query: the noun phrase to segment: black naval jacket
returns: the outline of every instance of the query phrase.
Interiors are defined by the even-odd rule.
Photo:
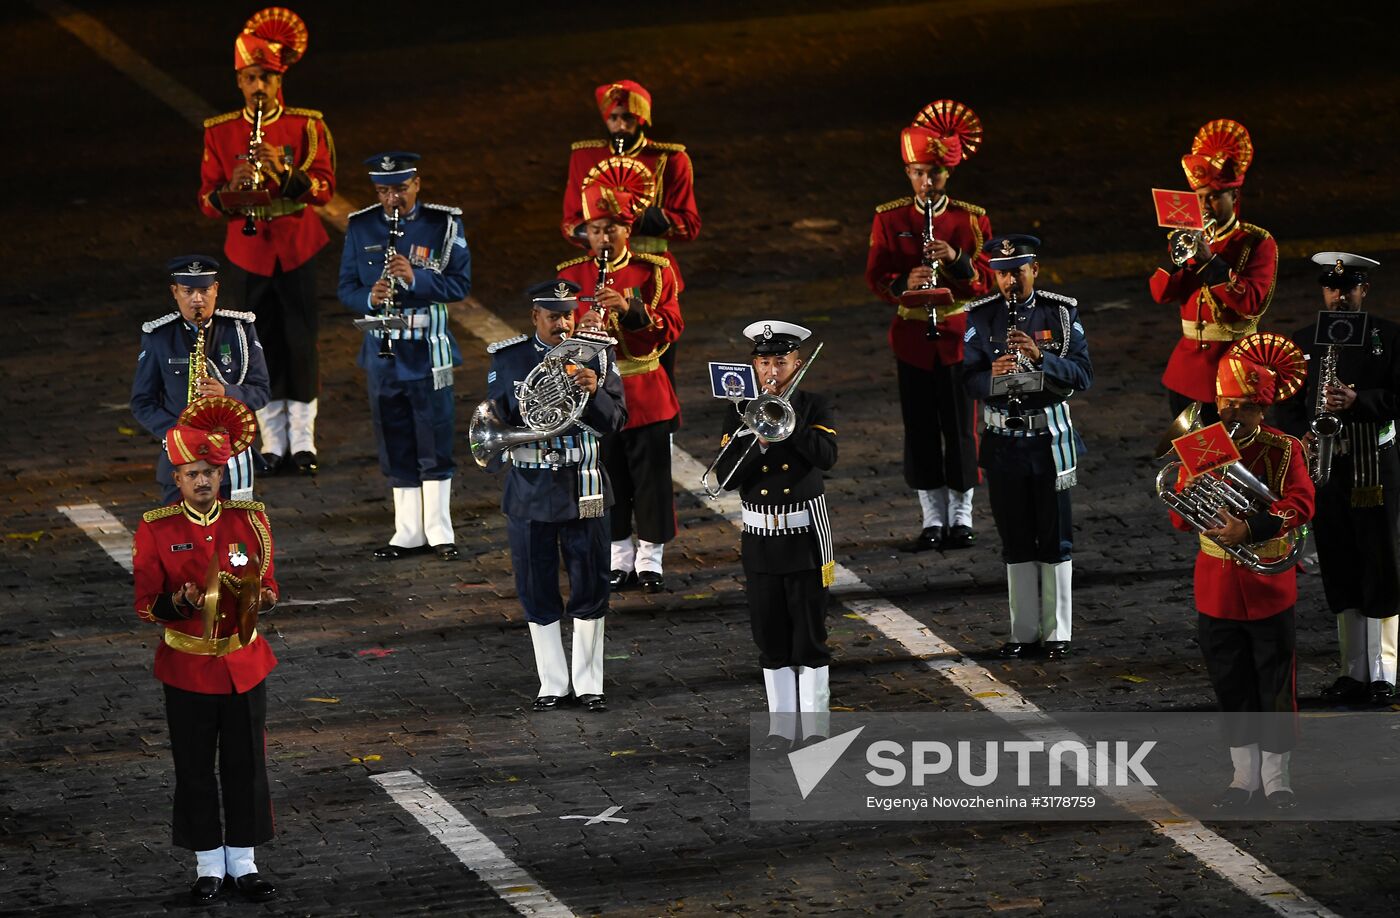
[[[1358,393],[1351,408],[1337,413],[1342,422],[1372,422],[1384,425],[1400,417],[1400,324],[1368,314],[1364,345],[1337,348],[1337,378]],[[1325,347],[1315,343],[1315,323],[1309,323],[1289,335],[1308,357],[1308,369],[1305,387],[1291,398],[1278,404],[1275,410],[1275,422],[1284,432],[1301,439],[1308,431],[1315,409],[1318,383]]]
[[[728,490],[738,489],[744,507],[750,510],[776,510],[782,512],[809,509],[815,524],[786,534],[759,534],[746,526],[740,540],[745,571],[778,574],[823,568],[821,539],[831,540],[825,512],[823,472],[830,470],[837,460],[837,443],[833,415],[824,396],[799,390],[790,399],[797,418],[794,432],[788,439],[770,444],[765,453],[755,446],[734,474]],[[716,472],[721,481],[746,447],[736,444]],[[740,403],[740,412],[730,412],[724,430],[726,441],[739,427],[744,403]],[[744,437],[744,444],[752,442],[752,437]]]

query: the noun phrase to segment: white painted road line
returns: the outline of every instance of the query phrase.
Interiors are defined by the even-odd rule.
[[[382,787],[391,797],[458,858],[460,862],[487,884],[508,904],[522,915],[567,918],[575,914],[513,861],[458,810],[444,799],[435,789],[414,772],[406,770],[375,775],[370,779]]]
[[[133,536],[120,521],[109,512],[94,502],[85,504],[60,506],[56,508],[91,538],[119,565],[130,574],[133,569],[132,558]]]

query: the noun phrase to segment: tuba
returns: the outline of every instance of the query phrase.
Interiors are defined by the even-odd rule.
[[[790,437],[796,429],[796,414],[791,404],[791,398],[823,347],[824,342],[818,345],[781,394],[763,393],[749,402],[741,416],[741,426],[724,444],[715,459],[702,475],[701,484],[707,495],[713,499],[718,497],[728,486],[736,470],[741,466],[760,438],[769,442],[780,442]],[[717,478],[716,473],[734,445],[746,437],[751,437],[745,449],[722,479]]]
[[[515,428],[503,419],[489,399],[480,403],[473,413],[469,426],[469,444],[473,458],[480,467],[486,468],[513,447],[550,439],[562,435],[575,426],[590,429],[579,421],[591,397],[578,387],[573,378],[576,370],[616,343],[616,339],[598,332],[580,331],[553,347],[522,381],[516,383],[514,390],[524,428]]]

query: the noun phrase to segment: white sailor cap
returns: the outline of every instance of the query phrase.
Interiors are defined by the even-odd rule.
[[[762,320],[750,324],[743,331],[744,336],[754,342],[753,356],[782,355],[797,350],[804,341],[812,335],[810,330],[796,324],[779,320]]]
[[[1327,269],[1319,276],[1319,282],[1322,286],[1337,289],[1349,289],[1366,282],[1368,272],[1379,266],[1380,262],[1363,256],[1342,252],[1329,251],[1316,253],[1311,257],[1311,261]]]

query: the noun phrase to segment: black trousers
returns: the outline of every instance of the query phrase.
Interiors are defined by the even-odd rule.
[[[1198,613],[1198,640],[1220,708],[1226,714],[1225,723],[1226,740],[1231,747],[1259,743],[1262,752],[1289,752],[1296,743],[1296,655],[1295,610],[1290,608],[1266,619],[1249,621],[1218,618]],[[1248,714],[1268,715],[1252,717]]]
[[[961,491],[972,489],[978,483],[977,446],[974,430],[975,403],[966,393],[960,381],[961,365],[937,366],[929,371],[896,360],[898,387],[904,431],[904,478],[910,489],[927,490],[946,487]]]
[[[820,569],[812,569],[792,573],[778,574],[745,571],[747,597],[754,639],[759,651],[760,667],[768,669],[796,666],[822,667],[829,664],[832,654],[826,645],[827,631],[825,622],[829,592],[822,584]]]
[[[290,271],[284,271],[279,267],[271,277],[245,272],[245,308],[255,313],[258,336],[263,346],[270,382],[270,399],[309,402],[317,398],[319,387],[319,364],[318,343],[319,318],[316,299],[315,258]]]
[[[1184,395],[1171,390],[1167,390],[1169,409],[1173,419],[1195,401]],[[1203,427],[1219,421],[1218,410],[1214,402],[1202,402],[1198,417]]]
[[[1353,457],[1335,455],[1328,483],[1317,487],[1313,531],[1327,604],[1333,615],[1352,608],[1371,618],[1385,618],[1400,612],[1400,536],[1396,533],[1400,519],[1400,460],[1395,447],[1388,446],[1378,452],[1380,482],[1383,487],[1383,505],[1367,507],[1352,507]]]
[[[637,538],[654,543],[666,543],[675,538],[676,522],[671,471],[671,452],[670,435],[675,425],[672,419],[625,430],[605,436],[602,443],[602,460],[612,486],[615,502],[611,510],[611,540],[616,541],[628,538],[633,532],[634,519]]]
[[[606,615],[609,605],[609,547],[606,537],[608,526],[606,518],[575,519],[556,522],[542,522],[507,516],[507,531],[517,592],[528,623],[547,625],[559,621],[565,613],[576,619],[598,619]],[[561,555],[567,575],[570,593],[566,608],[560,589],[559,574]]]
[[[987,482],[993,516],[1002,544],[1002,560],[1008,564],[1028,562],[1056,563],[1070,559],[1073,544],[1070,494],[1068,490],[1055,490],[1055,473],[1033,473],[986,468]]]
[[[267,842],[274,836],[274,820],[265,765],[266,690],[264,681],[245,693],[217,694],[196,693],[165,685],[165,702],[176,775],[172,836],[174,845],[197,851],[223,846],[252,847]],[[223,819],[221,828],[220,809],[221,798]],[[214,772],[217,755],[218,775]]]

